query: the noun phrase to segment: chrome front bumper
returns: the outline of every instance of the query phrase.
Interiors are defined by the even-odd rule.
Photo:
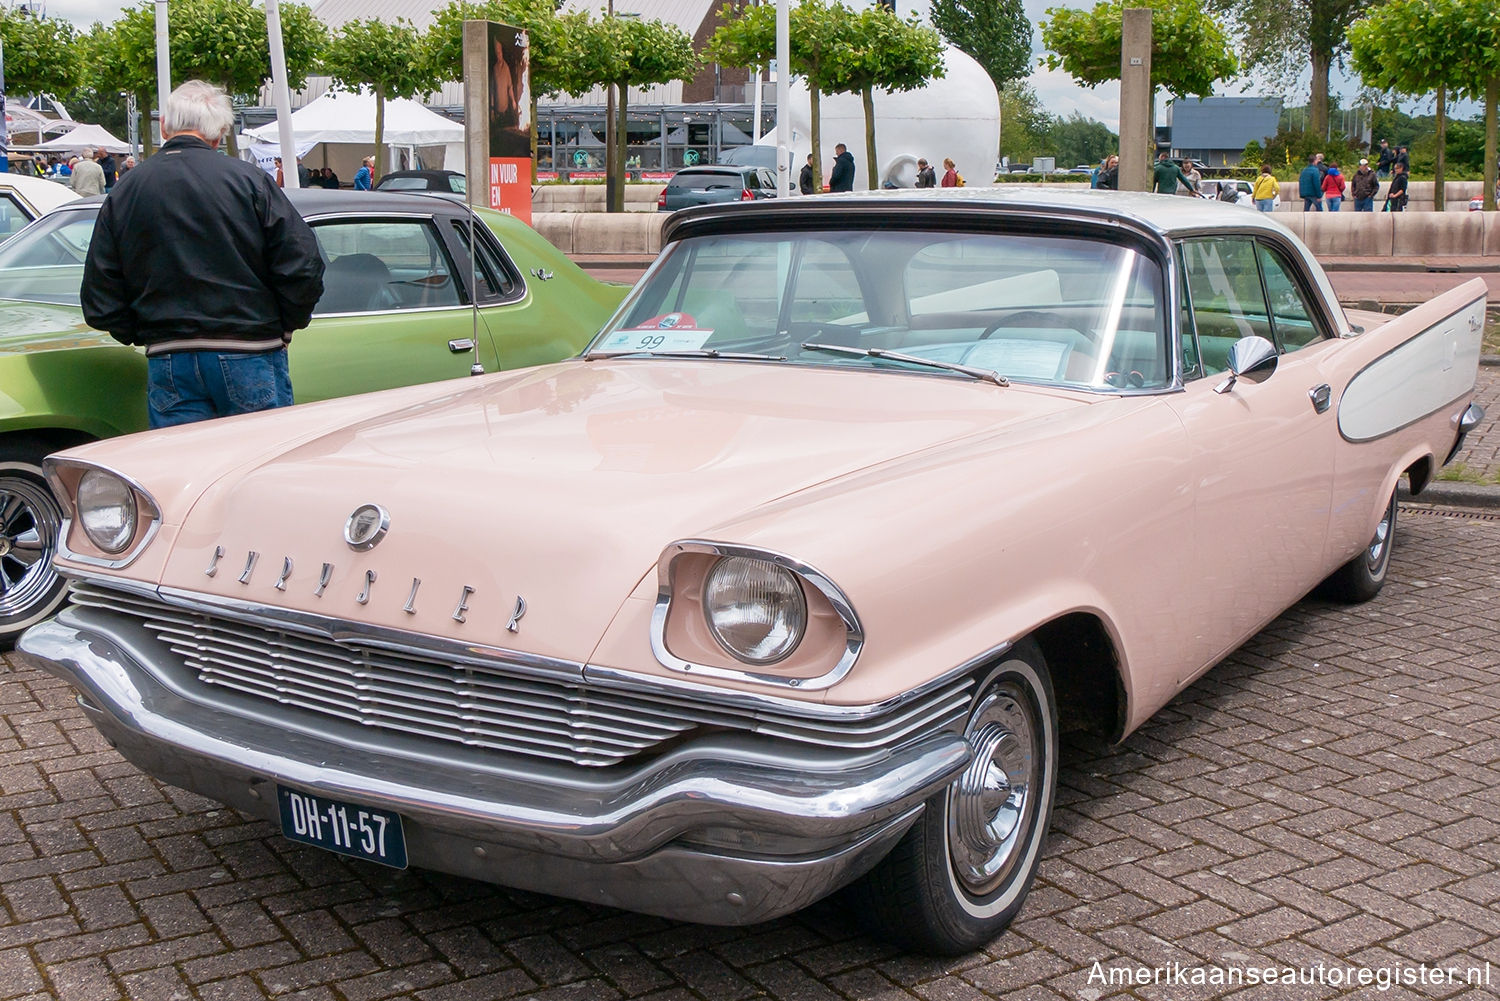
[[[533,767],[445,755],[445,749],[417,753],[290,730],[268,717],[252,717],[197,703],[164,684],[152,661],[166,654],[149,634],[124,618],[76,606],[22,635],[18,659],[71,683],[94,726],[131,762],[157,778],[277,824],[276,784],[398,812],[403,818],[410,864],[496,883],[677,919],[713,924],[749,924],[796,911],[858,877],[879,861],[920,814],[924,803],[958,776],[971,755],[961,733],[938,731],[888,754],[842,758],[738,738],[699,741],[624,775],[592,776],[577,768]]]

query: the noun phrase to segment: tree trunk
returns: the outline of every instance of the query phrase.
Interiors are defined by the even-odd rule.
[[[152,105],[149,97],[143,99],[141,95],[137,95],[137,106],[144,109],[140,131],[142,143],[142,159],[151,156],[155,151],[151,126],[151,111]]]
[[[1331,55],[1314,48],[1311,52],[1311,94],[1309,106],[1309,134],[1325,142],[1328,137],[1329,116],[1329,79]]]
[[[1485,87],[1485,136],[1484,159],[1484,197],[1483,206],[1485,211],[1496,211],[1497,131],[1497,103],[1500,103],[1500,74],[1488,78]]]
[[[818,88],[809,85],[810,105],[810,137],[812,158],[814,194],[821,193],[823,189],[823,175],[821,167],[821,155],[820,92]],[[783,124],[786,129],[786,143],[791,149],[790,111],[777,108],[778,119],[777,124],[779,141]]]
[[[1445,201],[1444,186],[1446,151],[1446,88],[1439,83],[1436,92],[1436,148],[1434,172],[1434,211],[1441,212],[1445,210]]]
[[[862,89],[862,101],[865,119],[867,170],[867,189],[876,190],[879,186],[877,163],[875,133],[875,118],[873,102],[873,88],[868,86]]]
[[[382,174],[383,147],[385,116],[385,91],[383,87],[376,87],[375,91],[376,99],[376,113],[374,143],[374,163],[372,168],[371,185],[372,190]]]
[[[608,211],[617,213],[625,211],[625,186],[627,179],[626,163],[628,146],[627,124],[628,86],[621,84],[619,88],[616,110],[615,147],[613,160],[617,178],[613,193],[612,203],[608,207]]]

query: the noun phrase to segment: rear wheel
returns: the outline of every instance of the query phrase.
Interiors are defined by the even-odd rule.
[[[998,936],[1016,916],[1035,877],[1048,828],[1056,784],[1057,718],[1052,686],[1041,654],[1034,642],[1026,641],[1010,650],[986,678],[972,704],[965,734],[975,753],[969,765],[948,790],[929,801],[923,815],[886,858],[853,889],[857,908],[880,934],[910,949],[949,956],[980,948]]]
[[[1322,583],[1319,594],[1337,601],[1359,603],[1373,599],[1381,590],[1388,573],[1397,520],[1397,499],[1394,491],[1368,545]]]
[[[41,459],[50,450],[29,443],[0,456],[0,648],[9,648],[23,630],[53,614],[64,601],[66,584],[51,563],[56,551],[63,514],[42,476]]]

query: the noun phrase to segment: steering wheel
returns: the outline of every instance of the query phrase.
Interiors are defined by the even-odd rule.
[[[1066,323],[1053,313],[1041,310],[1022,310],[1004,316],[987,326],[977,339],[981,341],[987,339],[999,329],[1007,327],[1036,327],[1075,331],[1092,342],[1099,340],[1097,333],[1090,330],[1081,330]]]

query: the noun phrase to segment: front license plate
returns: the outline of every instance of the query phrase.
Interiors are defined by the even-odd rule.
[[[342,854],[400,869],[407,868],[407,856],[400,814],[296,791],[277,785],[282,834],[287,838]]]

